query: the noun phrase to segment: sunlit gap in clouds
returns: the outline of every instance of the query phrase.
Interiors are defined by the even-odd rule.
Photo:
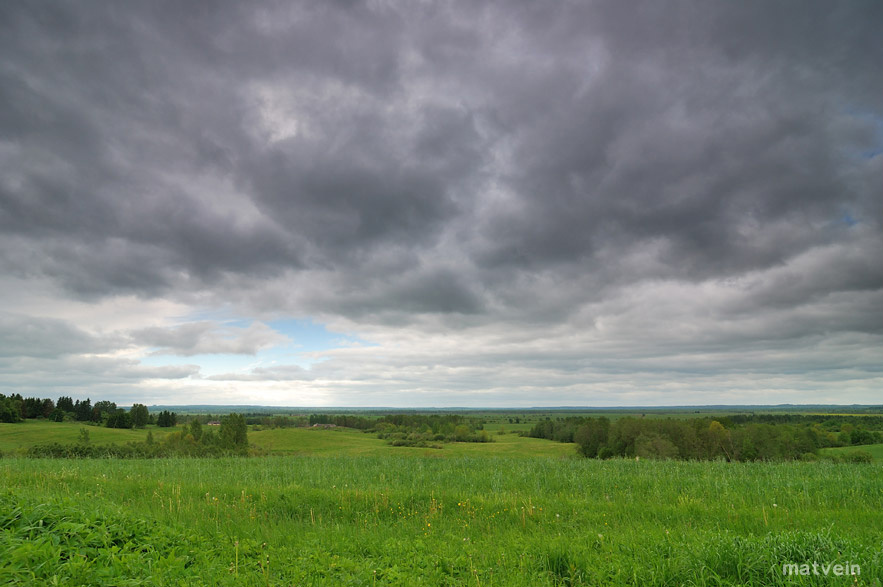
[[[268,369],[291,366],[307,369],[325,360],[321,353],[334,349],[372,346],[372,343],[352,335],[330,331],[325,326],[310,319],[285,318],[272,320],[262,323],[280,336],[280,340],[265,348],[257,348],[254,352],[230,353],[221,352],[188,354],[158,347],[148,348],[141,362],[144,366],[198,365],[201,377],[215,377],[227,374],[247,375],[257,369]],[[226,328],[246,329],[257,322],[241,318],[228,318],[218,323],[221,333]],[[203,312],[192,316],[200,319],[200,323],[213,315],[209,312]],[[227,340],[232,342],[232,335],[228,334]]]

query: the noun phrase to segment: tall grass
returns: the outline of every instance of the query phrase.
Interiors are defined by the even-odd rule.
[[[44,520],[44,529],[7,520],[0,535],[0,582],[85,582],[95,584],[288,585],[292,584],[411,585],[837,585],[835,577],[783,577],[781,564],[849,560],[862,566],[859,584],[879,584],[883,576],[883,471],[880,466],[821,463],[748,464],[495,458],[357,457],[268,457],[247,459],[73,460],[0,459],[0,482],[5,489],[3,508],[20,510],[19,519]],[[46,522],[54,511],[55,519],[101,530],[75,573],[65,566],[86,547],[66,542],[64,526]],[[116,557],[93,544],[117,545]],[[41,561],[28,575],[20,574],[30,560]],[[116,559],[111,575],[98,573]]]

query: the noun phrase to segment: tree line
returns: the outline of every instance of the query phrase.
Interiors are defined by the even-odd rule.
[[[528,432],[527,436],[577,444],[580,455],[591,458],[633,457],[696,460],[724,459],[731,461],[816,459],[820,448],[869,444],[883,442],[883,432],[866,428],[876,421],[865,422],[865,417],[856,417],[849,421],[840,416],[823,419],[812,418],[804,420],[798,415],[790,415],[780,423],[769,423],[766,414],[756,418],[749,416],[717,420],[706,418],[674,419],[624,417],[611,420],[605,417],[571,417],[541,421]]]
[[[19,393],[6,396],[0,393],[0,423],[16,423],[28,419],[44,419],[57,422],[73,421],[102,425],[111,428],[143,428],[150,423],[162,427],[174,427],[177,422],[177,415],[167,410],[160,412],[157,416],[151,415],[145,405],[136,403],[128,410],[118,407],[115,402],[103,400],[92,404],[90,399],[82,400],[74,400],[68,396],[60,396],[56,402],[49,398],[28,397],[24,399]]]
[[[88,431],[83,427],[78,442],[70,444],[55,443],[33,446],[28,451],[28,455],[34,457],[71,458],[154,458],[175,456],[206,457],[236,455],[247,455],[249,451],[246,421],[242,415],[234,413],[221,417],[217,432],[208,427],[204,428],[198,418],[193,419],[179,431],[169,433],[159,442],[155,441],[150,430],[145,442],[130,442],[123,445],[94,445],[90,442]]]

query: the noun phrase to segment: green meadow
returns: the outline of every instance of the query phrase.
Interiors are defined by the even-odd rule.
[[[841,447],[825,448],[820,451],[822,455],[843,455],[859,451],[866,452],[870,454],[875,462],[879,463],[883,463],[883,444],[874,444],[869,445],[846,447]]]
[[[75,422],[53,422],[45,420],[25,420],[14,424],[0,424],[0,453],[20,453],[35,445],[52,443],[69,444],[78,442],[80,438],[80,430],[85,428],[92,444],[103,445],[114,443],[123,444],[130,442],[142,442],[146,440],[147,430],[105,428],[101,426],[96,426]],[[151,425],[149,429],[158,442],[167,434],[181,428],[161,428]]]
[[[15,454],[35,441],[76,442],[81,425],[36,422],[0,426],[0,584],[21,585],[500,585],[883,585],[883,467],[878,464],[846,464],[828,462],[748,463],[581,459],[572,445],[494,433],[492,443],[451,443],[440,449],[392,447],[372,435],[346,429],[271,429],[249,432],[249,441],[268,453],[262,457],[188,459],[31,459]],[[858,564],[861,574],[847,577],[830,574],[784,575],[783,564]],[[92,443],[143,440],[147,432],[88,427]]]

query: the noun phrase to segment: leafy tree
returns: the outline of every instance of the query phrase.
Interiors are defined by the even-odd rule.
[[[117,406],[115,402],[105,400],[101,401],[97,401],[92,408],[93,416],[92,420],[99,422],[113,414],[117,411]]]
[[[106,423],[106,427],[124,429],[132,428],[132,419],[127,411],[123,409],[117,409],[107,417]]]
[[[34,419],[42,416],[43,412],[42,399],[35,397],[28,397],[23,400],[22,407],[22,418]]]
[[[221,446],[228,449],[239,448],[244,448],[248,446],[246,421],[243,416],[237,413],[233,413],[221,418],[221,424],[219,433]]]
[[[596,457],[601,447],[607,444],[610,425],[610,421],[605,417],[587,419],[587,423],[577,428],[574,434],[574,442],[576,442],[582,455],[591,458]]]
[[[139,428],[143,428],[148,423],[149,417],[149,413],[148,409],[145,405],[136,403],[131,407],[129,414],[131,418],[133,426]]]
[[[57,422],[63,422],[66,415],[66,411],[57,408],[52,411],[48,418],[52,421]]]
[[[674,443],[666,437],[656,433],[646,433],[640,435],[635,442],[635,455],[643,458],[660,459],[673,459],[678,457],[678,450]]]
[[[20,411],[18,406],[11,400],[13,399],[0,394],[0,422],[5,423],[15,423],[21,421]]]
[[[710,422],[707,432],[708,451],[709,456],[713,458],[722,454],[725,456],[728,461],[732,460],[732,455],[733,451],[732,447],[731,434],[719,421],[715,420]]]
[[[199,442],[202,437],[203,433],[202,426],[198,418],[194,418],[191,422],[189,426],[189,432],[190,434],[196,442]]]

